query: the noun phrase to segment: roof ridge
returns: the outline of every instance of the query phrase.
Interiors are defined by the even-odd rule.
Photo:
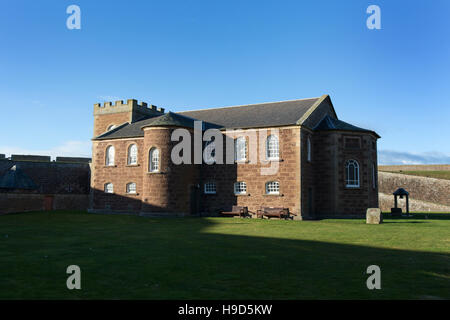
[[[227,106],[210,108],[191,110],[179,111],[175,113],[179,113],[188,112],[199,111],[203,111],[217,109],[234,108],[241,107],[254,106],[259,105],[263,105],[275,103],[290,102],[308,100],[319,99],[322,97],[312,97],[310,98],[296,99],[267,102],[250,104],[239,105],[231,106]]]

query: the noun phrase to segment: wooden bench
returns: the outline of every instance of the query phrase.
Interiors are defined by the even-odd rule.
[[[219,213],[223,216],[234,216],[247,217],[248,215],[248,207],[241,206],[237,206],[233,205],[232,207],[232,211],[222,211]]]
[[[289,208],[275,207],[261,207],[261,209],[257,210],[257,218],[259,218],[263,219],[265,215],[268,219],[269,219],[273,217],[277,217],[281,219],[292,219],[294,218],[292,217],[297,215],[294,213],[290,213]]]

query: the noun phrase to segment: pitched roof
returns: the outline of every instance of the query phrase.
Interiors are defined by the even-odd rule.
[[[321,98],[310,98],[306,99],[265,103],[237,106],[178,112],[179,114],[200,120],[216,124],[228,129],[239,128],[248,128],[276,126],[291,125],[295,125],[298,120]]]
[[[199,110],[178,112],[177,113],[169,112],[161,116],[152,117],[129,124],[125,123],[93,139],[98,140],[102,140],[120,138],[143,137],[144,133],[142,128],[152,126],[178,126],[192,128],[194,120],[200,120],[204,122],[206,128],[225,128],[229,129],[238,128],[250,128],[276,126],[291,125],[295,125],[300,118],[308,112],[320,98],[305,99],[286,101],[255,104],[238,106],[224,107]]]
[[[179,114],[171,112],[166,113],[166,114],[142,120],[129,124],[130,123],[125,123],[95,138],[97,140],[102,140],[119,138],[123,138],[140,137],[144,136],[143,128],[146,127],[169,126],[183,127],[188,128],[194,128],[194,121],[198,120]],[[204,121],[204,129],[213,128],[220,128],[220,126],[210,123]]]
[[[18,168],[14,164],[10,169],[6,171],[4,175],[0,177],[0,188],[15,189],[37,189],[38,187],[31,178]]]
[[[334,118],[327,115],[327,116],[324,117],[314,129],[314,130],[318,131],[335,130],[350,131],[369,132],[374,134],[379,137],[374,131],[362,128],[355,126],[343,121]]]
[[[163,115],[151,117],[146,119],[131,123],[125,123],[93,139],[96,140],[105,140],[109,139],[143,137],[144,135],[142,128],[156,126],[175,126],[193,128],[194,120],[201,120],[204,124],[204,129],[213,128],[231,129],[242,128],[260,128],[278,126],[297,125],[301,125],[324,99],[329,98],[327,94],[318,98],[313,98],[237,106],[214,108],[199,110],[176,112],[169,112]],[[364,129],[352,125],[327,115],[313,130],[336,130],[353,131],[370,132],[378,136],[374,131]]]

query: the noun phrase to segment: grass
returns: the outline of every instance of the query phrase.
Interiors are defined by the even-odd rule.
[[[118,215],[97,215],[78,212],[42,212],[0,216],[0,299],[416,299],[439,298],[450,299],[450,215],[416,215],[412,218],[392,219],[388,217],[382,225],[366,225],[362,219],[307,221],[288,221],[222,218],[152,218]],[[381,267],[382,290],[368,290],[366,286],[366,268],[373,263]],[[81,267],[81,290],[67,290],[66,285],[66,267],[73,264]]]
[[[389,172],[396,173],[397,173],[409,175],[420,176],[432,178],[443,179],[450,180],[450,170],[443,170],[441,171],[394,171],[396,172],[391,171]]]

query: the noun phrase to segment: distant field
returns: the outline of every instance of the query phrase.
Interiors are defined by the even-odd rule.
[[[438,165],[379,165],[378,168],[381,171],[391,172],[408,171],[450,171],[450,164],[442,164]]]
[[[420,176],[432,178],[443,179],[450,180],[450,171],[442,170],[444,171],[430,171],[426,170],[428,171],[387,171],[385,172],[399,173],[409,175]]]

